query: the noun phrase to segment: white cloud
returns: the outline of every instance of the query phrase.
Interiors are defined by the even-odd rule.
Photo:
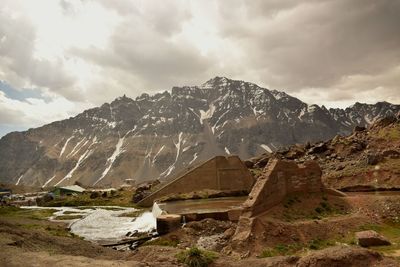
[[[93,106],[89,103],[71,102],[64,98],[58,96],[47,101],[36,98],[28,98],[23,101],[9,98],[0,90],[0,125],[7,125],[8,127],[17,129],[42,126],[44,124],[54,121],[64,119],[77,114],[77,110],[84,110]]]

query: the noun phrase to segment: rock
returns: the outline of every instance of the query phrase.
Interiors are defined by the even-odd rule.
[[[310,141],[309,143],[308,141],[305,145],[305,149],[310,149],[311,147]]]
[[[263,157],[265,158],[261,158],[254,166],[260,168],[264,168],[267,164],[269,160],[269,157]]]
[[[382,156],[378,154],[367,154],[366,157],[366,163],[369,165],[375,165],[379,163],[382,159]]]
[[[380,128],[382,128],[394,123],[398,120],[397,119],[395,116],[388,116],[378,119],[371,127],[371,129]]]
[[[91,191],[90,198],[93,199],[100,197],[100,192],[96,191],[93,191],[92,193]]]
[[[308,150],[308,154],[317,154],[325,152],[328,148],[326,144],[324,143],[320,143],[318,144],[313,147],[312,147]]]
[[[165,214],[167,215],[162,215],[158,216],[156,220],[157,228],[157,232],[161,235],[169,233],[181,227],[181,215],[169,214]]]
[[[229,239],[233,236],[235,232],[235,228],[233,227],[231,227],[224,231],[224,238]]]
[[[255,163],[250,160],[245,160],[244,163],[245,164],[247,168],[253,168],[254,164]]]
[[[392,149],[387,149],[383,151],[382,154],[383,157],[395,158],[399,158],[400,156],[400,151]]]
[[[357,232],[356,234],[356,238],[360,246],[365,247],[376,246],[380,246],[391,245],[391,244],[387,239],[376,232],[372,230],[368,230],[366,231]]]
[[[364,150],[365,147],[366,149],[366,143],[362,142],[357,142],[353,143],[350,147],[350,154],[353,154],[360,151]]]
[[[38,197],[36,200],[37,205],[41,206],[44,205],[48,202],[52,200],[54,200],[54,195],[50,193],[48,193],[42,196],[43,197]]]
[[[301,157],[304,156],[305,152],[302,148],[297,147],[293,149],[288,151],[285,155],[287,159],[296,159]]]
[[[206,236],[202,236],[198,239],[197,244],[198,247],[202,249],[214,251],[220,251],[224,246],[226,242],[226,241],[223,234],[215,234],[217,235]]]
[[[314,267],[329,266],[333,267],[346,266],[382,266],[380,264],[383,258],[378,252],[372,251],[364,248],[335,246],[336,247],[331,247],[311,253],[302,257],[295,266],[300,267]]]
[[[338,171],[342,170],[346,167],[345,166],[341,164],[337,166],[335,170]]]
[[[356,132],[361,132],[366,130],[366,127],[362,126],[358,126],[358,125],[354,127],[353,132],[353,133]]]
[[[147,192],[138,192],[134,194],[132,198],[133,203],[137,203],[141,201],[143,199],[148,195],[150,195],[145,193]]]

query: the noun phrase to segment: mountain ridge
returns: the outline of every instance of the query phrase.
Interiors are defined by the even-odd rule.
[[[215,155],[225,154],[237,154],[242,158],[246,158],[287,145],[328,139],[338,134],[348,134],[356,124],[365,126],[382,117],[395,114],[400,111],[400,106],[384,102],[373,104],[365,104],[357,103],[345,109],[321,107],[315,104],[309,105],[283,92],[260,87],[256,84],[217,76],[198,86],[173,87],[170,92],[166,91],[152,95],[145,93],[133,99],[123,96],[101,106],[86,110],[74,117],[54,122],[23,132],[10,133],[0,139],[0,181],[17,184],[49,186],[71,184],[78,181],[85,185],[116,186],[129,181],[141,182],[159,178],[164,179],[195,162],[205,160]]]

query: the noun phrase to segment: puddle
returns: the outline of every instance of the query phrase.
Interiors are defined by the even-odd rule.
[[[231,209],[238,208],[248,197],[227,197],[225,198],[207,199],[189,200],[173,201],[169,202],[157,203],[161,210],[167,211],[168,213],[175,214],[199,213],[218,212],[223,212]]]

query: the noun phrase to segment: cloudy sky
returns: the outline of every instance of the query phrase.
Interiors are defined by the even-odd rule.
[[[324,104],[329,107],[345,107],[357,101],[371,103],[383,100],[400,104],[400,0],[310,0],[306,1],[288,0],[157,0],[1,0],[0,11],[0,137],[11,130],[22,130],[72,116],[87,108],[102,104],[124,94],[133,98],[144,92],[149,93],[168,90],[173,86],[198,85],[215,76],[221,76],[253,82],[265,87],[284,91],[295,96],[308,103]]]

